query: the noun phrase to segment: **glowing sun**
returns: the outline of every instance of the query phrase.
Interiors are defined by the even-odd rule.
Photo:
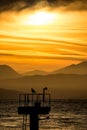
[[[29,15],[26,19],[25,24],[36,25],[43,25],[51,23],[54,19],[55,15],[52,13],[51,13],[44,11],[38,11],[40,12],[36,12],[31,15]]]

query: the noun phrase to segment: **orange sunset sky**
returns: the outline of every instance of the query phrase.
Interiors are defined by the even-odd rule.
[[[24,72],[28,70],[38,69],[50,71],[53,70],[66,66],[73,63],[77,63],[84,60],[87,60],[87,1],[85,0],[74,0],[70,2],[69,0],[35,0],[31,1],[23,0],[7,0],[0,0],[0,64],[5,64],[9,65],[13,67],[18,71],[20,72]]]

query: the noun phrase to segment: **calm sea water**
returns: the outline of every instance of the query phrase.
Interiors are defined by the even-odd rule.
[[[56,102],[52,102],[51,105],[51,110],[49,115],[49,119],[46,119],[46,117],[43,117],[43,115],[40,116],[41,119],[44,119],[39,121],[39,130],[87,130],[87,100],[57,100]],[[22,130],[23,117],[18,115],[17,111],[18,103],[14,101],[0,101],[0,130]],[[29,117],[27,117],[27,130],[29,130]]]

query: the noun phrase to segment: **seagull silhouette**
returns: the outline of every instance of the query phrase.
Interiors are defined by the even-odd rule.
[[[43,91],[47,90],[47,87],[46,87],[42,89],[44,90]]]
[[[32,93],[36,93],[36,92],[32,87],[31,90]]]

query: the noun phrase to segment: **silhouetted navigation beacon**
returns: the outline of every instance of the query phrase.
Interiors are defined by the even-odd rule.
[[[36,93],[36,92],[33,88],[31,89],[32,93],[20,94],[19,97],[19,101],[18,114],[22,114],[23,116],[23,130],[27,130],[27,115],[30,115],[30,130],[39,130],[39,119],[40,121],[39,115],[43,114],[44,115],[49,114],[51,108],[50,105],[50,95],[49,93],[45,93],[45,90],[47,90],[47,86],[46,88],[43,88],[43,93]],[[47,119],[49,119],[48,117]]]

